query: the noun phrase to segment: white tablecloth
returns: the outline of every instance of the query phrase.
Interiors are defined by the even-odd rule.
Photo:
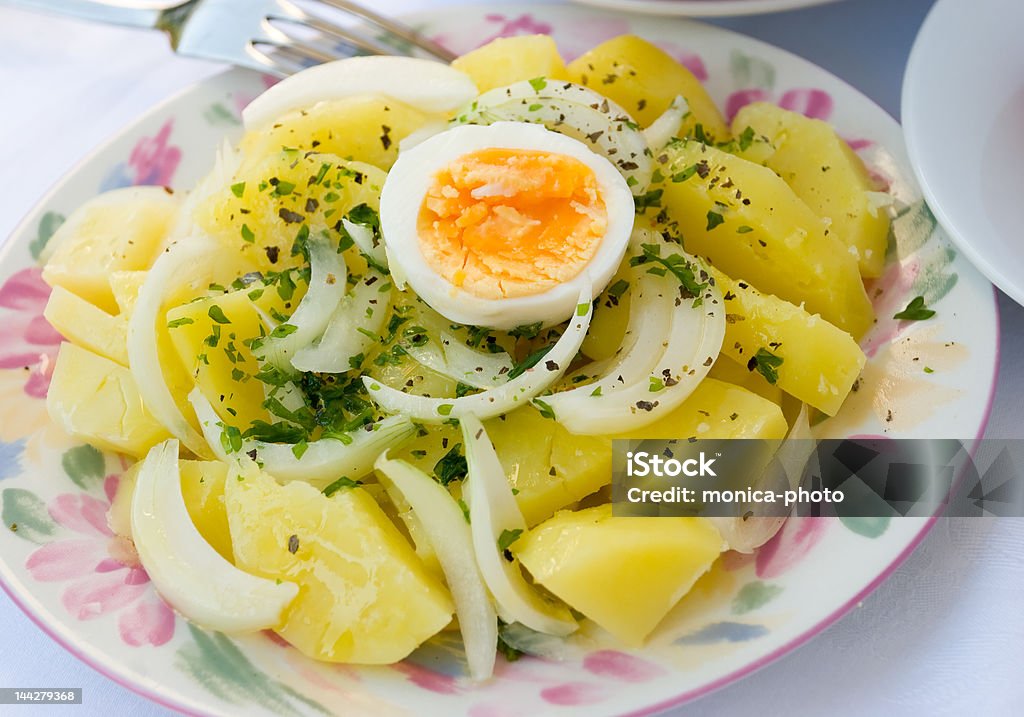
[[[745,680],[670,714],[677,715],[737,715],[747,713],[814,715],[1020,714],[1024,706],[1024,608],[1024,520],[943,520],[913,556],[858,609],[809,644]],[[153,105],[191,83],[220,70],[218,65],[173,57],[161,35],[36,16],[0,6],[0,238],[6,237],[20,218],[82,155]],[[932,0],[847,0],[841,3],[777,15],[724,20],[720,24],[795,51],[852,83],[898,118],[901,78],[912,40]],[[0,687],[84,687],[84,707],[0,708],[2,714],[165,715],[169,713],[96,674],[48,639],[5,596],[0,598]],[[1024,310],[999,294],[1003,323],[1001,376],[988,436],[1020,436],[1024,359]],[[383,0],[372,5],[397,12],[454,3],[450,0]]]

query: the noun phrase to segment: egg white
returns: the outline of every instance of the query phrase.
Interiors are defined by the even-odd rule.
[[[500,122],[485,126],[468,125],[455,127],[428,139],[400,156],[388,175],[381,194],[380,212],[382,232],[392,265],[419,297],[445,317],[458,323],[504,329],[537,322],[552,325],[571,317],[579,300],[581,288],[590,285],[595,296],[608,284],[623,259],[633,226],[635,209],[632,193],[624,178],[607,159],[596,154],[581,142],[538,125],[515,122]],[[531,150],[566,155],[581,162],[593,171],[607,214],[607,228],[598,248],[586,267],[576,276],[541,293],[528,296],[494,299],[481,298],[456,286],[430,268],[422,252],[418,231],[419,214],[428,189],[437,173],[462,156],[485,149]]]

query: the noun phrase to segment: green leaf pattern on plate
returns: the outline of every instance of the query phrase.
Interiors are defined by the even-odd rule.
[[[44,502],[30,490],[16,488],[9,488],[2,491],[2,508],[0,512],[5,527],[23,539],[39,544],[45,543],[56,533],[57,525],[50,516]]]

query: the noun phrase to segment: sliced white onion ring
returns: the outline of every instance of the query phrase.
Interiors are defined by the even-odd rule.
[[[470,528],[459,505],[447,490],[427,474],[404,461],[389,459],[385,453],[376,461],[375,468],[404,498],[411,508],[413,516],[421,525],[437,556],[456,606],[459,627],[463,637],[470,674],[476,680],[486,680],[493,672],[497,642],[497,617],[488,592],[481,576],[473,546]]]
[[[291,370],[290,359],[297,351],[311,344],[323,334],[347,289],[347,268],[343,255],[327,241],[319,237],[309,241],[310,265],[310,280],[308,289],[288,321],[277,326],[255,352],[258,359],[268,362],[283,370]],[[292,327],[289,334],[274,336],[285,327]]]
[[[807,404],[804,404],[793,425],[772,460],[753,485],[757,488],[779,491],[795,489],[799,482],[814,451],[813,435],[809,425]],[[785,517],[760,515],[768,504],[754,504],[749,505],[751,513],[750,517],[709,517],[710,521],[715,525],[729,549],[742,553],[752,553],[755,549],[768,542],[781,528],[786,521]]]
[[[388,263],[384,243],[375,237],[373,230],[368,226],[355,223],[344,217],[341,221],[343,226],[361,252],[382,267],[387,267]]]
[[[543,125],[549,129],[577,139],[608,159],[627,180],[635,197],[644,194],[650,186],[653,169],[653,159],[646,139],[635,120],[620,106],[590,88],[558,80],[530,80],[495,89],[483,94],[458,113],[454,122],[461,124],[490,124],[501,121],[523,122]]]
[[[472,542],[480,572],[497,606],[498,613],[506,624],[518,622],[534,630],[548,634],[568,635],[578,627],[566,606],[545,601],[526,581],[517,560],[508,561],[497,543],[505,530],[525,532],[527,526],[506,478],[506,474],[480,420],[471,413],[460,418],[468,466],[468,474],[464,490],[468,492],[468,501]]]
[[[310,371],[328,373],[342,373],[352,369],[351,360],[360,354],[364,354],[375,341],[371,336],[380,334],[389,315],[393,291],[389,289],[381,291],[387,284],[385,277],[371,268],[343,298],[334,311],[322,336],[311,345],[298,350],[291,360],[292,367],[300,371]]]
[[[500,385],[477,394],[454,398],[435,398],[408,394],[388,386],[370,376],[363,376],[362,380],[372,400],[387,413],[403,415],[424,423],[441,423],[451,418],[460,418],[471,414],[482,419],[493,417],[505,413],[530,401],[561,377],[579,350],[585,337],[592,316],[591,287],[586,285],[580,295],[574,315],[565,331],[542,361],[522,374]]]
[[[225,428],[207,398],[196,388],[189,396],[209,446],[217,457],[224,462],[236,464],[255,455],[265,471],[282,482],[302,481],[321,489],[343,476],[356,481],[371,472],[375,461],[382,452],[397,445],[413,435],[417,431],[411,420],[402,416],[392,416],[347,434],[349,441],[332,438],[323,438],[308,443],[303,450],[297,451],[294,445],[243,439],[240,452],[230,453],[224,448],[227,441]]]
[[[190,620],[206,628],[226,632],[256,631],[278,627],[283,612],[296,596],[299,589],[295,583],[270,580],[249,574],[235,567],[206,542],[193,523],[183,498],[178,460],[179,441],[172,439],[157,445],[151,449],[137,475],[131,506],[131,533],[141,562],[162,597],[173,607]]]
[[[217,242],[196,237],[190,237],[172,245],[157,258],[142,284],[128,327],[127,346],[130,368],[146,408],[165,428],[192,452],[203,458],[212,457],[202,437],[191,425],[176,403],[165,377],[159,355],[157,339],[157,322],[163,320],[163,306],[172,291],[187,284],[194,284],[197,288],[214,280],[216,267],[237,265],[238,259]]]
[[[454,380],[473,387],[483,389],[493,388],[507,382],[507,375],[514,367],[511,357],[505,352],[493,353],[480,351],[470,348],[450,333],[442,332],[439,338],[439,344],[432,341],[420,346],[405,346],[405,350],[411,357],[425,367]]]
[[[468,75],[443,63],[424,59],[392,56],[360,56],[326,63],[306,69],[281,81],[261,94],[243,110],[243,122],[247,130],[261,129],[286,113],[311,107],[321,102],[342,99],[358,95],[385,95],[428,113],[448,113],[475,97],[479,92]]]
[[[659,237],[658,244],[663,257],[681,256],[692,266],[697,281],[707,283],[699,298],[681,294],[681,283],[669,271],[662,276],[646,273],[651,264],[643,264],[635,285],[642,288],[635,300],[631,299],[631,325],[634,318],[641,319],[648,311],[656,312],[659,306],[671,306],[671,324],[667,337],[637,328],[635,345],[609,371],[594,383],[550,396],[544,399],[553,411],[557,420],[575,434],[610,434],[646,425],[678,407],[704,378],[720,352],[725,330],[725,309],[720,292],[695,258],[687,254],[676,244],[662,242]],[[635,375],[626,361],[634,356],[657,356],[654,367],[635,380],[627,381],[624,374]]]
[[[688,102],[681,96],[677,96],[666,110],[649,126],[642,132],[652,152],[656,152],[666,146],[672,138],[677,136],[685,118],[690,112]]]

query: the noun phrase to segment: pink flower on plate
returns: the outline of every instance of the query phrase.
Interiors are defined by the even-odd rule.
[[[56,523],[79,536],[49,543],[35,550],[26,560],[26,567],[35,580],[42,582],[69,582],[62,596],[62,603],[67,611],[78,620],[91,620],[116,611],[120,636],[130,646],[152,645],[159,646],[170,640],[174,633],[175,621],[174,613],[160,598],[153,595],[148,584],[150,580],[140,563],[133,544],[128,539],[115,535],[107,525],[107,514],[119,480],[118,476],[108,476],[104,483],[106,501],[84,493],[60,494],[49,504],[48,511]]]
[[[809,88],[789,89],[778,99],[777,104],[782,108],[802,114],[813,119],[828,120],[831,116],[834,109],[834,103],[832,97],[825,90]],[[775,101],[773,94],[764,89],[757,88],[740,90],[731,94],[727,99],[725,107],[726,118],[730,123],[742,107],[755,102],[771,102]]]
[[[170,143],[170,138],[174,128],[174,119],[168,119],[155,135],[140,138],[131,152],[127,161],[114,166],[101,183],[100,190],[105,191],[121,187],[143,185],[170,186],[182,157],[181,148]]]
[[[0,369],[13,369],[25,371],[24,392],[33,398],[44,398],[48,389],[54,361],[62,337],[42,316],[51,288],[41,279],[41,269],[32,267],[18,271],[0,286]]]

